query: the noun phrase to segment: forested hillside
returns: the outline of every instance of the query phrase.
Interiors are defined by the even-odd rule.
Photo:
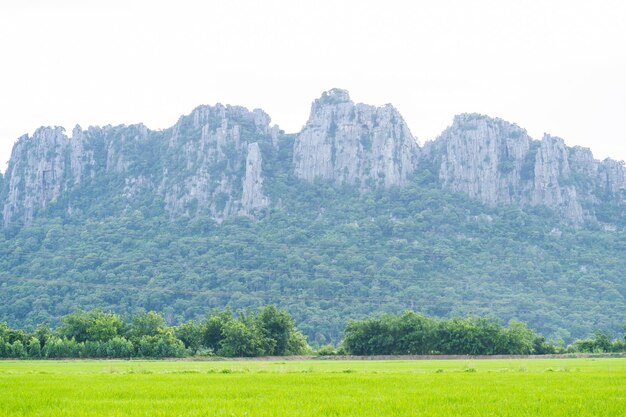
[[[346,95],[331,91],[313,104],[311,120],[299,135],[288,135],[269,125],[267,114],[234,107],[200,107],[172,128],[156,132],[140,126],[75,129],[72,139],[52,128],[18,141],[7,173],[0,180],[4,225],[0,238],[0,320],[18,327],[56,321],[77,308],[101,308],[121,313],[149,310],[164,311],[168,325],[202,317],[211,309],[230,306],[234,311],[273,303],[288,310],[312,345],[338,341],[348,319],[364,317],[373,313],[412,310],[438,317],[477,315],[520,320],[550,338],[572,341],[599,329],[620,331],[626,316],[626,247],[623,163],[590,160],[583,164],[582,152],[551,139],[534,142],[524,136],[522,145],[512,146],[521,129],[501,121],[465,116],[473,128],[460,128],[461,119],[439,140],[420,149],[394,108],[352,104]],[[464,163],[459,156],[466,141],[493,147],[493,152],[470,154]],[[478,180],[467,180],[473,171]]]
[[[141,308],[163,310],[171,323],[201,316],[214,307],[231,306],[234,310],[274,303],[287,308],[313,342],[337,341],[348,318],[357,318],[376,311],[400,311],[410,308],[435,316],[477,314],[524,320],[544,334],[564,338],[583,337],[596,328],[620,329],[625,314],[626,235],[620,233],[560,226],[557,215],[548,211],[526,212],[514,207],[487,208],[463,196],[445,191],[425,172],[409,186],[365,195],[324,184],[311,185],[295,181],[281,190],[286,196],[282,208],[273,210],[259,221],[237,216],[218,224],[206,216],[172,220],[155,204],[138,205],[116,216],[76,218],[43,217],[1,241],[0,315],[13,324],[49,322],[75,309],[100,307],[123,313]],[[94,211],[106,211],[106,200]]]

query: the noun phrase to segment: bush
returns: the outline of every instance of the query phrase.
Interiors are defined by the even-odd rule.
[[[332,356],[337,354],[336,350],[334,345],[330,344],[326,345],[325,345],[318,348],[315,353],[320,356]]]
[[[137,356],[152,358],[184,357],[186,353],[184,343],[174,336],[172,331],[169,329],[161,333],[153,336],[142,336],[137,343],[136,350]]]

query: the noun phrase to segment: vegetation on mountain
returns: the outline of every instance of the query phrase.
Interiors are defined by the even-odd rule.
[[[6,229],[0,236],[0,316],[11,325],[57,324],[60,317],[78,309],[100,308],[126,315],[143,309],[163,311],[166,322],[171,325],[202,317],[212,309],[229,306],[234,312],[273,303],[290,311],[302,332],[315,344],[338,342],[347,320],[362,318],[374,312],[399,312],[409,309],[437,317],[476,315],[521,320],[550,338],[568,342],[591,335],[596,329],[619,332],[625,315],[626,234],[606,229],[596,223],[580,229],[560,223],[556,212],[540,208],[522,210],[514,206],[485,207],[460,194],[444,191],[429,170],[419,171],[409,185],[363,193],[322,182],[310,184],[293,179],[277,169],[267,185],[268,193],[282,194],[281,206],[267,209],[255,220],[245,217],[231,217],[218,224],[208,215],[170,219],[161,201],[138,195],[131,206],[114,198],[114,188],[97,178],[79,195],[69,195],[76,212],[70,216],[53,204],[28,227]]]
[[[419,147],[396,109],[352,103],[346,91],[334,89],[313,104],[309,122],[298,135],[283,134],[264,112],[235,106],[200,106],[170,128],[155,132],[142,125],[75,128],[70,138],[62,128],[41,128],[17,141],[7,173],[0,179],[0,205],[3,219],[0,235],[0,319],[13,326],[58,325],[61,318],[77,309],[101,309],[123,315],[152,310],[160,311],[169,326],[202,319],[213,309],[229,308],[237,313],[269,304],[288,310],[301,330],[315,346],[339,342],[346,322],[376,313],[398,313],[408,309],[439,318],[485,316],[522,321],[553,340],[569,343],[599,330],[616,335],[626,315],[626,217],[624,165],[612,160],[595,161],[589,150],[566,147],[562,140],[548,136],[538,143],[518,126],[478,114],[460,115],[438,140]],[[242,338],[249,329],[233,324],[228,337]],[[243,353],[260,351],[268,346],[252,344]]]

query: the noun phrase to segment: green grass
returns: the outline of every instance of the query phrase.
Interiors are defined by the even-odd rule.
[[[516,360],[348,361],[292,361],[276,362],[254,361],[203,362],[181,361],[0,361],[0,416],[290,416],[626,416],[626,359],[523,359]]]

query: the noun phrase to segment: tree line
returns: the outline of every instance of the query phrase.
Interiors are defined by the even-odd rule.
[[[372,317],[362,320],[350,321],[345,329],[343,347],[346,351],[356,355],[416,355],[451,354],[476,355],[496,355],[500,354],[513,355],[572,353],[580,352],[591,353],[622,352],[626,350],[626,340],[611,340],[610,335],[598,330],[592,338],[577,340],[566,347],[557,341],[549,341],[522,322],[511,320],[507,326],[503,326],[495,319],[480,317],[438,319],[408,311],[403,314],[385,314],[379,317]]]
[[[210,312],[203,321],[189,321],[177,326],[167,326],[163,315],[153,311],[137,313],[124,320],[120,315],[96,309],[89,311],[78,310],[62,318],[60,324],[54,331],[47,325],[40,325],[32,332],[9,328],[6,323],[0,323],[0,357],[7,358],[159,358],[201,355],[205,356],[246,357],[273,355],[279,356],[303,354],[309,349],[304,336],[296,330],[292,317],[285,311],[270,305],[253,312],[248,312],[235,315],[229,310]]]
[[[161,358],[199,356],[244,357],[301,355],[306,354],[331,355],[341,354],[362,355],[421,355],[454,354],[479,355],[514,354],[518,355],[586,352],[591,353],[626,352],[626,340],[612,340],[609,334],[598,330],[592,338],[578,340],[566,347],[559,343],[547,340],[520,321],[511,321],[504,327],[496,319],[477,317],[439,319],[408,311],[402,314],[385,314],[360,320],[351,320],[345,328],[343,342],[337,347],[328,344],[312,350],[303,334],[296,329],[293,319],[286,310],[271,305],[235,315],[229,309],[212,311],[201,321],[191,320],[177,326],[168,326],[162,314],[153,311],[137,313],[127,317],[97,309],[88,311],[78,310],[63,317],[55,330],[44,324],[31,331],[10,328],[6,323],[0,323],[0,358],[37,359],[78,358]]]

